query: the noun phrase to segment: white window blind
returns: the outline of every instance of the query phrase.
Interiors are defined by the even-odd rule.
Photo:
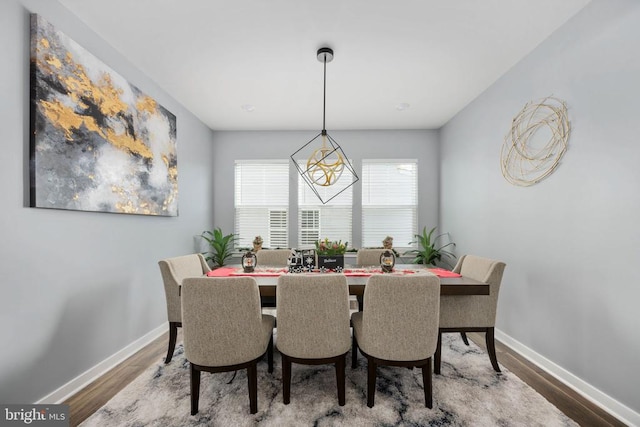
[[[352,211],[353,191],[351,186],[324,205],[302,178],[298,175],[298,219],[299,233],[298,248],[314,248],[316,240],[327,238],[333,241],[352,242]],[[349,174],[343,174],[334,185],[341,188],[351,183],[351,178]],[[319,187],[320,194],[324,197],[328,189]]]
[[[298,247],[306,247],[310,245],[314,245],[314,242],[320,239],[320,213],[319,209],[310,209],[312,208],[305,209],[299,208],[299,240]]]
[[[235,165],[235,234],[239,237],[236,246],[243,247],[251,247],[254,237],[260,235],[263,239],[265,248],[288,247],[288,214],[289,192],[289,167],[288,160],[260,161],[250,161],[236,160]]]
[[[417,189],[417,160],[363,160],[362,181],[362,228],[363,236],[362,241],[364,247],[380,247],[384,238],[389,235],[394,238],[394,247],[407,248],[417,232],[417,208],[418,204]]]

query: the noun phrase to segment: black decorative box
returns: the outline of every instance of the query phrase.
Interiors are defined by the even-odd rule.
[[[322,271],[334,271],[341,272],[344,268],[344,255],[318,255],[318,268]]]
[[[302,250],[301,253],[302,261],[304,268],[308,270],[312,270],[316,268],[316,255],[315,250],[311,249],[307,249],[309,250]]]
[[[290,256],[288,260],[288,265],[290,274],[291,273],[299,273],[303,271],[303,261],[300,253],[299,252],[294,250]]]

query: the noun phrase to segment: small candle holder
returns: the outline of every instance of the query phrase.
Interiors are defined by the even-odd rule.
[[[242,264],[243,270],[245,273],[249,273],[254,272],[255,268],[257,264],[257,258],[255,253],[251,251],[247,251],[242,257]]]
[[[395,264],[396,258],[394,252],[391,250],[386,250],[381,253],[380,258],[380,265],[383,273],[391,273]]]

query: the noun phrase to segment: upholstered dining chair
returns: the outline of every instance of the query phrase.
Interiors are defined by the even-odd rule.
[[[359,267],[376,266],[380,266],[380,258],[381,254],[386,250],[382,248],[378,248],[376,249],[358,249],[356,256],[356,265]],[[359,311],[362,311],[364,305],[362,296],[351,296],[350,300],[355,300],[357,303]]]
[[[461,333],[464,341],[467,345],[466,332],[484,332],[487,350],[492,366],[496,372],[501,372],[498,364],[495,350],[494,331],[496,317],[498,297],[503,274],[506,264],[495,260],[472,255],[466,255],[459,258],[453,271],[460,274],[489,284],[490,288],[490,295],[448,296],[442,296],[440,303],[440,325],[438,335],[438,343],[434,361],[434,372],[440,375],[441,361],[441,347],[442,333],[455,332]]]
[[[288,260],[291,253],[291,249],[262,249],[256,252],[257,262],[257,267],[263,267],[267,266],[274,267],[288,267]],[[275,297],[262,297],[261,301],[264,313],[266,313],[276,316],[276,302]]]
[[[421,368],[426,408],[432,408],[432,357],[436,350],[437,343],[440,300],[440,281],[438,277],[429,273],[409,276],[380,275],[371,276],[367,282],[364,293],[365,306],[363,311],[352,314],[351,319],[353,326],[352,351],[352,368],[357,367],[357,356],[358,348],[367,359],[368,366],[367,407],[374,407],[377,370],[377,366],[382,365]]]
[[[283,378],[283,404],[290,404],[291,371],[292,363],[312,365],[327,364],[335,364],[338,393],[339,406],[345,405],[345,364],[350,345],[349,307],[348,298],[349,294],[346,276],[338,274],[331,274],[316,276],[299,274],[279,276],[276,294],[278,314],[278,320],[276,346],[281,353]]]
[[[166,300],[170,334],[167,355],[165,359],[165,364],[171,361],[176,345],[178,327],[182,327],[181,306],[180,287],[184,278],[189,277],[201,277],[211,270],[202,254],[192,254],[162,260],[158,262],[164,284]]]
[[[356,262],[357,266],[380,266],[380,258],[381,254],[386,250],[379,247],[379,249],[360,249],[357,251]]]
[[[267,266],[286,267],[288,264],[288,260],[291,253],[291,249],[262,249],[256,252],[257,262],[257,267],[263,266]]]
[[[269,373],[273,372],[273,337],[274,317],[261,314],[258,284],[253,277],[214,278],[188,278],[183,281],[182,290],[182,312],[185,356],[190,365],[191,395],[191,416],[198,412],[201,370],[214,373],[247,369],[250,409],[251,414],[257,413],[257,363],[267,352]]]

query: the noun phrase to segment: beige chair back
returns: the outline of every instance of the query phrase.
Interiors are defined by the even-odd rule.
[[[432,356],[436,350],[440,301],[440,281],[438,277],[429,273],[411,276],[375,275],[368,279],[364,293],[364,309],[362,315],[362,335],[357,342],[366,354],[383,360],[408,361],[426,359]]]
[[[444,328],[467,327],[494,327],[496,322],[497,304],[502,278],[506,264],[497,260],[471,255],[465,255],[460,257],[453,271],[463,275],[490,284],[490,295],[456,296],[446,296],[441,299],[441,306],[440,327]]]
[[[256,252],[257,262],[257,267],[269,266],[273,266],[284,267],[288,265],[288,260],[291,253],[291,249],[262,249]]]
[[[380,258],[381,254],[386,250],[384,249],[358,249],[356,261],[357,266],[380,266]]]
[[[350,345],[349,300],[348,284],[345,275],[329,274],[318,276],[299,274],[279,276],[276,294],[278,315],[277,324],[277,336],[276,345],[281,352],[291,357],[306,359],[317,359],[334,357],[348,352]]]
[[[191,254],[162,260],[158,262],[164,284],[167,306],[168,322],[181,322],[181,312],[180,289],[183,279],[190,277],[201,277],[211,270],[202,254]]]
[[[185,357],[189,362],[203,366],[226,366],[244,363],[257,358],[264,353],[269,341],[273,324],[273,317],[261,315],[259,288],[255,279],[250,277],[220,278],[188,278],[183,281],[182,298],[182,310]]]

